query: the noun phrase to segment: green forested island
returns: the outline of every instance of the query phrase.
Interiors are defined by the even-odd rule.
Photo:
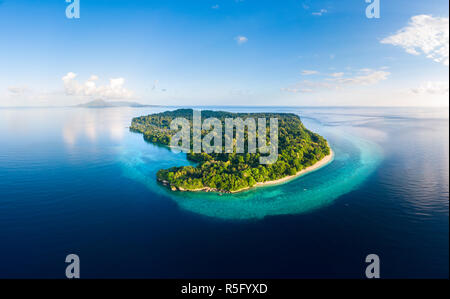
[[[259,152],[253,153],[235,153],[195,153],[191,151],[187,153],[187,158],[191,161],[196,162],[196,166],[184,166],[158,170],[157,175],[157,180],[173,190],[188,191],[202,191],[235,192],[249,188],[259,184],[277,180],[294,175],[330,155],[331,151],[326,140],[321,136],[306,129],[297,115],[290,113],[232,113],[228,112],[203,110],[201,114],[202,118],[217,118],[224,124],[226,118],[240,118],[244,120],[248,118],[278,118],[278,158],[275,163],[264,165],[260,163],[259,157],[264,154]],[[193,115],[193,109],[179,109],[174,111],[170,111],[138,117],[133,119],[130,127],[130,131],[142,133],[146,141],[157,144],[169,146],[171,138],[178,131],[170,129],[170,124],[173,119],[181,117],[187,119],[192,125]],[[245,131],[245,145],[247,145],[249,132]],[[209,131],[202,130],[200,135],[205,136]]]

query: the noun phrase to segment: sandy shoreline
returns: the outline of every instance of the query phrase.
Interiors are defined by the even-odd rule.
[[[294,175],[284,177],[276,180],[256,183],[253,187],[248,187],[233,191],[224,191],[212,189],[208,187],[199,189],[186,189],[178,188],[172,191],[193,192],[204,192],[227,193],[236,193],[248,190],[256,187],[260,187],[279,184],[292,180],[301,176],[305,174],[321,168],[329,163],[333,160],[334,153],[330,146],[330,154],[326,156],[319,161],[313,165],[306,168],[300,171]]]
[[[315,163],[315,164],[304,169],[300,171],[294,175],[284,177],[280,179],[271,181],[263,182],[259,182],[257,183],[252,187],[247,188],[247,189],[255,187],[258,187],[271,185],[278,184],[292,180],[305,174],[323,167],[332,161],[334,156],[334,153],[330,146],[330,154],[326,156],[319,161]],[[238,192],[242,191],[245,189],[240,189],[242,190],[235,191]]]

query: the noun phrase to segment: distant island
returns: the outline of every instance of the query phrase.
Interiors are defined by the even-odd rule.
[[[89,102],[82,104],[77,105],[76,107],[95,108],[99,108],[120,107],[155,107],[155,105],[145,105],[138,103],[134,102],[118,101],[112,101],[98,100],[94,100]]]
[[[187,152],[188,160],[195,162],[197,166],[185,166],[162,169],[157,172],[157,180],[174,191],[199,191],[229,193],[239,192],[254,187],[280,183],[318,168],[331,161],[333,153],[326,140],[321,136],[306,129],[298,116],[291,113],[234,113],[208,110],[201,113],[206,118],[215,117],[224,124],[225,118],[268,118],[278,118],[278,158],[275,163],[263,165],[259,161],[260,153],[213,153],[212,154]],[[171,138],[177,132],[170,129],[170,124],[173,119],[180,117],[187,119],[192,123],[193,109],[179,109],[174,111],[170,111],[133,118],[130,128],[131,131],[142,133],[146,141],[160,145],[169,146]],[[200,135],[205,136],[208,132],[203,130]],[[245,138],[245,145],[248,140],[247,132]]]

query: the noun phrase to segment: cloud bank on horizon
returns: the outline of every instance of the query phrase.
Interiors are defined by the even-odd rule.
[[[114,78],[110,79],[108,85],[103,85],[97,86],[96,81],[100,78],[95,75],[91,75],[89,79],[83,83],[81,83],[76,80],[77,74],[70,72],[62,77],[65,93],[65,94],[69,96],[79,96],[88,98],[93,99],[109,99],[113,100],[118,99],[129,99],[133,97],[133,92],[123,87],[125,80],[124,78]]]
[[[328,74],[324,79],[313,81],[307,79],[297,83],[293,86],[285,88],[281,88],[281,91],[285,91],[295,93],[305,93],[318,92],[328,90],[338,91],[344,88],[359,85],[366,86],[373,85],[388,79],[390,72],[380,70],[362,69],[356,71],[356,74],[349,74],[347,77],[346,73],[342,72]],[[318,74],[318,71],[308,71],[307,75],[314,74]]]

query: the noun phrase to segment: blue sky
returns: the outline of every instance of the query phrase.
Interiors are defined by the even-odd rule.
[[[70,105],[97,99],[137,101],[148,104],[177,105],[284,105],[307,106],[322,105],[391,106],[448,106],[448,1],[395,0],[380,0],[381,15],[380,19],[367,19],[365,12],[367,4],[364,0],[323,1],[319,0],[286,0],[282,1],[254,0],[185,0],[155,1],[107,0],[80,0],[80,19],[67,19],[65,13],[67,3],[63,0],[42,1],[12,0],[0,0],[0,106]]]

